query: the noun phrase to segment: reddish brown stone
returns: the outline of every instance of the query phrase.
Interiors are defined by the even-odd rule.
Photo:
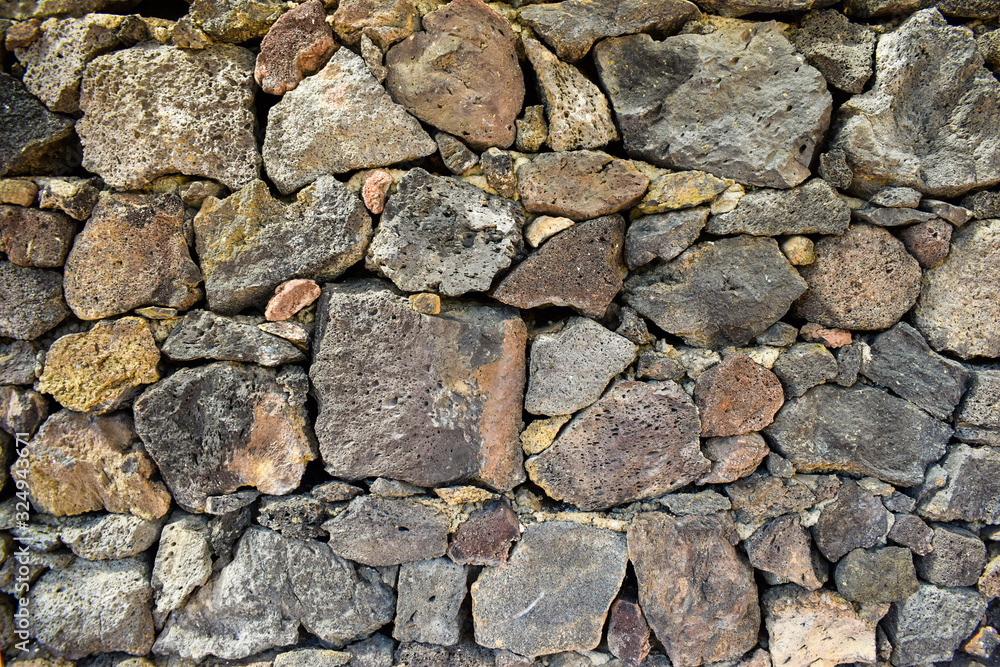
[[[699,376],[695,386],[694,395],[702,420],[702,437],[729,436],[758,431],[771,423],[775,415],[784,403],[783,391],[779,380],[773,373],[755,363],[743,354],[734,354]]]
[[[555,236],[512,270],[492,293],[495,298],[503,303],[521,308],[533,308],[541,306],[568,306],[589,315],[601,316],[621,288],[626,271],[622,255],[624,243],[624,220],[617,214],[579,223]]]
[[[699,480],[697,484],[711,484],[732,482],[753,472],[770,451],[762,436],[756,433],[748,433],[729,437],[707,438],[702,444],[702,452],[712,463],[712,470]]]
[[[799,332],[803,339],[810,342],[820,343],[829,348],[839,348],[852,343],[852,336],[851,332],[843,329],[835,329],[827,328],[815,323],[808,323],[801,328]]]
[[[525,207],[529,212],[563,216],[577,221],[590,219],[624,210],[636,204],[643,197],[650,180],[629,161],[618,159],[600,151],[581,150],[543,154],[538,155],[517,170],[518,192]]]
[[[650,631],[640,607],[635,603],[620,599],[611,606],[607,640],[611,653],[620,660],[630,665],[637,666],[644,660],[650,649],[649,637]]]
[[[737,521],[748,524],[758,524],[770,519],[789,513],[796,513],[812,506],[817,502],[817,495],[804,483],[794,478],[778,478],[765,473],[755,473],[746,478],[738,480],[726,487],[726,492],[730,499]]]
[[[809,590],[818,590],[828,578],[825,566],[817,551],[807,530],[801,526],[797,515],[789,514],[777,518],[757,530],[744,543],[751,564],[754,568],[776,575],[779,583],[793,582]]]
[[[268,321],[286,321],[298,312],[312,303],[320,296],[321,290],[314,280],[298,278],[286,281],[275,288],[275,293],[268,303],[265,312],[265,316]]]
[[[368,174],[362,188],[362,198],[366,206],[371,213],[376,215],[382,213],[389,189],[393,180],[389,172],[383,169],[375,169]]]
[[[324,7],[320,0],[309,0],[282,15],[272,26],[262,41],[254,72],[255,79],[265,93],[280,95],[295,88],[304,77],[317,71],[325,64],[336,48],[330,26],[326,23]]]
[[[888,539],[892,542],[909,548],[914,554],[921,556],[930,553],[933,548],[933,530],[920,517],[913,514],[896,514],[894,523],[888,534]]]
[[[50,268],[62,266],[70,247],[75,233],[75,225],[71,219],[61,212],[45,211],[17,206],[0,206],[0,252],[5,252],[10,262],[25,267]]]
[[[508,22],[480,0],[454,0],[443,7],[423,17],[424,31],[411,35],[388,51],[385,63],[388,70],[386,87],[395,101],[405,107],[418,118],[460,139],[474,149],[483,150],[491,146],[508,148],[515,140],[515,119],[520,112],[524,96],[524,81],[515,50],[514,34]]]
[[[519,539],[520,535],[519,521],[506,499],[501,499],[471,514],[467,520],[460,524],[453,536],[448,551],[448,556],[457,564],[502,566],[506,563],[511,544]]]
[[[356,47],[361,40],[362,35],[366,36],[383,51],[392,44],[410,35],[420,27],[419,14],[412,0],[342,0],[333,15],[334,27],[338,37],[344,42]]]
[[[941,218],[934,219],[907,227],[900,234],[901,239],[908,252],[915,257],[922,268],[931,268],[938,265],[946,259],[950,250],[950,244],[953,226]]]

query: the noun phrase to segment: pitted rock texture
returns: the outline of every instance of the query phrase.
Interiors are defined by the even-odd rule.
[[[259,322],[248,322],[216,315],[210,311],[196,310],[185,316],[163,343],[161,350],[169,358],[178,361],[188,361],[204,359],[251,362],[270,367],[304,361],[306,356],[291,342],[262,331],[258,327]]]
[[[319,406],[316,430],[327,471],[348,480],[382,475],[427,487],[473,477],[495,488],[508,489],[524,478],[518,436],[525,378],[525,326],[511,309],[444,302],[440,316],[421,315],[410,308],[409,302],[381,282],[368,280],[331,285],[324,290],[317,319],[319,327],[310,375]],[[377,365],[373,365],[372,349],[378,349]]]
[[[859,485],[852,481],[845,481],[833,501],[824,507],[812,531],[817,546],[829,562],[836,562],[852,550],[859,548],[870,548],[883,541],[889,529],[890,515],[881,501]]]
[[[46,211],[18,206],[0,206],[0,251],[5,252],[9,261],[19,266],[39,268],[57,268],[62,267],[77,227],[69,217],[58,211]]]
[[[763,236],[775,236],[781,234],[818,234],[841,235],[846,231],[850,221],[850,210],[847,203],[830,184],[821,179],[813,179],[797,187],[787,190],[762,189],[749,193],[740,200],[732,211],[710,217],[705,230],[718,235],[741,233]]]
[[[789,581],[809,590],[821,589],[827,578],[826,567],[807,530],[802,527],[797,516],[793,514],[787,514],[774,519],[755,531],[744,543],[750,564],[757,569],[770,574],[783,581]]]
[[[943,487],[931,491],[930,495],[919,503],[919,514],[932,521],[980,521],[993,523],[1000,520],[1000,475],[1000,452],[991,447],[970,447],[964,444],[954,445],[940,464],[947,477]]]
[[[809,177],[811,159],[830,121],[832,102],[822,75],[804,61],[774,23],[744,24],[723,24],[709,34],[676,35],[657,42],[647,35],[616,37],[600,42],[594,52],[599,75],[612,103],[629,155],[671,168],[704,170],[752,186],[787,188],[797,185]],[[706,80],[719,82],[711,86],[701,85]]]
[[[265,93],[281,95],[295,88],[305,76],[312,74],[324,65],[336,48],[331,29],[326,23],[323,5],[319,0],[309,0],[282,15],[269,30],[261,44],[261,51],[257,57],[254,73],[255,79]]]
[[[58,173],[64,173],[79,163],[79,153],[74,158],[72,149],[67,152],[67,143],[73,133],[73,122],[71,118],[51,112],[25,88],[24,84],[4,71],[0,74],[0,130],[0,175],[36,172],[49,173],[53,170]]]
[[[971,372],[971,379],[955,417],[956,438],[970,443],[1000,446],[1000,371],[992,370],[976,370]]]
[[[216,179],[235,190],[257,177],[262,162],[255,143],[253,54],[240,47],[219,44],[199,51],[145,42],[134,47],[98,57],[87,66],[81,86],[80,107],[84,115],[75,126],[84,148],[83,167],[100,175],[110,186],[125,190],[140,187],[160,176],[177,172]]]
[[[850,93],[860,93],[873,73],[872,61],[877,39],[875,32],[865,25],[853,23],[841,13],[833,9],[811,12],[804,17],[799,28],[793,35],[793,44],[806,57],[807,61],[821,72],[829,85]]]
[[[773,373],[755,363],[745,355],[735,354],[699,375],[694,388],[694,396],[702,422],[702,435],[706,437],[721,437],[738,435],[761,430],[773,421],[774,416],[784,403],[780,384]]]
[[[650,263],[657,258],[668,262],[692,245],[704,228],[709,216],[709,209],[704,206],[690,209],[644,216],[634,220],[628,229],[625,241],[625,260],[631,270]]]
[[[381,51],[385,51],[391,44],[403,39],[419,29],[420,22],[418,9],[412,0],[345,0],[337,4],[337,9],[333,16],[333,25],[339,39],[347,44],[356,45],[366,37],[372,41]]]
[[[765,622],[770,641],[769,648],[774,663],[791,667],[830,667],[847,662],[876,662],[875,623],[860,616],[851,604],[838,594],[830,591],[806,591],[793,585],[770,588],[764,595]]]
[[[520,539],[519,519],[505,499],[491,503],[473,513],[454,532],[447,552],[449,557],[457,564],[502,566],[506,564],[511,544]]]
[[[939,661],[950,661],[963,638],[967,637],[975,628],[986,607],[986,602],[975,590],[960,588],[942,588],[924,583],[915,594],[892,606],[883,624],[886,633],[893,643],[892,664],[901,667]]]
[[[18,266],[11,262],[0,260],[0,332],[0,336],[23,340],[33,340],[49,331],[71,314],[63,298],[63,281],[59,273],[55,271]]]

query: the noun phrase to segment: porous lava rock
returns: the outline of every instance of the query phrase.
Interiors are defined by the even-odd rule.
[[[42,268],[57,268],[62,266],[76,231],[76,226],[70,218],[61,212],[55,211],[46,211],[18,206],[0,206],[0,252],[6,253],[8,261],[19,266]]]
[[[33,340],[52,329],[72,313],[63,299],[63,278],[57,271],[18,266],[10,261],[0,260],[0,326],[0,335],[20,340]]]
[[[702,422],[702,435],[706,437],[721,437],[738,435],[760,430],[772,422],[775,415],[784,402],[781,384],[773,373],[755,363],[747,355],[735,354],[701,374],[695,384],[694,396]]]
[[[619,159],[600,151],[567,151],[538,155],[517,169],[518,193],[528,212],[562,216],[578,221],[604,216],[630,207],[639,201],[646,191],[650,179],[629,161]]]

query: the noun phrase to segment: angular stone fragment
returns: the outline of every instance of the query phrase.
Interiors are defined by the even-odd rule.
[[[745,355],[733,354],[700,375],[695,385],[694,395],[702,421],[702,437],[732,436],[759,430],[770,424],[784,401],[780,383],[774,374],[753,362]]]
[[[420,27],[420,13],[412,0],[345,0],[337,4],[337,10],[333,15],[333,24],[339,38],[347,44],[357,45],[363,35],[369,37],[383,52],[392,44],[410,35]]]
[[[151,577],[151,584],[154,593],[156,613],[162,615],[179,608],[192,592],[207,582],[212,570],[212,553],[208,538],[207,521],[202,517],[183,514],[166,524],[161,533]]]
[[[747,524],[762,524],[767,520],[779,517],[785,514],[799,512],[812,506],[817,502],[816,494],[805,484],[794,478],[783,479],[760,471],[726,486],[726,493],[730,497],[737,521]]]
[[[24,207],[30,207],[35,203],[38,191],[37,185],[32,181],[24,179],[0,179],[0,203],[7,204],[11,204]]]
[[[910,550],[902,547],[885,547],[873,549],[856,549],[844,556],[837,565],[834,577],[839,592],[845,599],[859,604],[874,603],[879,604],[903,600],[918,591],[919,587]]]
[[[399,641],[414,641],[447,646],[458,643],[460,626],[459,609],[467,593],[467,568],[446,558],[439,558],[422,562],[404,563],[400,567],[397,585],[397,603],[393,637]]]
[[[315,459],[315,443],[301,396],[277,382],[274,371],[230,362],[218,362],[203,366],[182,369],[147,390],[137,399],[134,407],[137,431],[179,505],[189,511],[203,511],[207,497],[234,491],[243,486],[252,486],[264,493],[276,495],[287,493],[298,486],[307,462]]]
[[[760,622],[760,614],[752,569],[731,544],[737,540],[720,518],[690,516],[677,519],[662,513],[646,513],[638,515],[629,528],[627,537],[629,555],[638,579],[640,604],[655,635],[662,642],[673,665],[680,667],[695,667],[704,663],[738,658],[755,645]]]
[[[583,58],[594,43],[604,37],[611,37],[642,32],[651,32],[655,34],[670,34],[689,20],[699,17],[700,13],[695,5],[684,0],[657,0],[650,2],[638,2],[634,0],[619,2],[604,0],[589,2],[582,0],[567,0],[560,3],[533,5],[523,8],[518,15],[526,23],[554,49],[561,60],[574,62]]]
[[[59,655],[72,659],[82,658],[90,654],[118,651],[138,656],[149,654],[154,638],[148,565],[138,559],[93,562],[77,558],[65,569],[49,571],[31,588],[27,606],[29,626],[40,644]]]
[[[642,611],[636,603],[620,599],[615,601],[611,608],[607,639],[610,652],[616,657],[627,664],[635,666],[641,664],[650,651],[649,637],[650,631]]]
[[[851,226],[843,236],[825,237],[816,244],[816,262],[799,270],[809,287],[796,304],[795,311],[799,317],[827,326],[855,330],[883,329],[892,326],[913,306],[920,292],[921,272],[918,262],[907,253],[903,244],[883,228],[858,224]]]
[[[788,667],[833,667],[838,664],[855,662],[876,663],[875,623],[860,616],[852,605],[836,593],[829,591],[805,591],[793,585],[771,588],[762,596],[772,663]]]
[[[573,523],[553,521],[528,526],[506,566],[485,568],[471,589],[476,642],[483,646],[503,649],[529,657],[573,650],[592,650],[600,643],[606,615],[625,575],[627,554],[624,536],[611,531]]]
[[[572,65],[563,63],[536,40],[526,38],[523,42],[525,51],[535,72],[537,82],[546,104],[549,130],[547,142],[554,151],[598,148],[618,139],[618,134],[613,121],[607,99],[597,86],[586,78]]]
[[[780,245],[781,250],[788,260],[794,266],[802,266],[812,264],[815,260],[815,251],[813,241],[807,237],[799,235],[794,235],[783,240]]]
[[[973,448],[963,444],[955,445],[941,464],[941,468],[948,478],[944,486],[933,491],[918,504],[918,511],[921,516],[934,521],[980,521],[988,523],[1000,522],[1000,451],[990,447]]]
[[[342,651],[336,651],[319,648],[302,648],[280,653],[273,658],[273,667],[342,667],[352,662],[352,655]]]
[[[886,187],[868,199],[871,205],[894,208],[917,208],[922,198],[922,193],[915,189],[903,186]],[[827,10],[831,17],[835,14],[839,17],[844,16],[832,10]]]
[[[60,212],[49,212],[15,206],[0,206],[0,252],[6,253],[9,261],[19,266],[43,268],[61,267],[69,250],[75,231],[75,226],[70,218]]]
[[[324,65],[336,48],[330,26],[326,24],[323,4],[318,0],[309,0],[282,15],[271,27],[261,43],[261,50],[257,57],[254,73],[255,79],[265,93],[281,95],[295,88],[304,77],[317,71]]]
[[[549,238],[560,232],[573,226],[574,221],[564,217],[555,217],[543,215],[537,217],[525,226],[524,235],[526,241],[532,248],[536,248]]]
[[[254,489],[244,489],[232,493],[214,496],[209,496],[206,501],[205,511],[209,514],[216,515],[224,515],[236,512],[252,504],[262,495]]]
[[[44,396],[31,389],[13,386],[0,386],[0,429],[12,435],[18,435],[22,438],[32,436],[48,415],[48,403]],[[7,459],[2,459],[5,464]]]
[[[709,471],[711,464],[700,452],[698,435],[700,430],[697,409],[677,383],[622,381],[617,383],[598,401],[584,410],[566,426],[550,447],[526,462],[525,466],[532,481],[542,487],[550,497],[572,503],[584,510],[604,509],[627,502],[658,496],[695,481]]]
[[[850,222],[850,209],[847,203],[830,184],[817,177],[797,187],[787,190],[760,189],[743,196],[733,211],[710,217],[706,226],[706,232],[719,235],[741,233],[762,236],[774,236],[784,234],[825,234],[840,235],[845,232]]]
[[[87,66],[81,87],[80,106],[85,115],[75,125],[84,148],[84,168],[101,176],[112,188],[135,189],[162,175],[178,172],[217,180],[235,190],[258,176],[261,161],[254,136],[254,111],[253,54],[239,46],[217,45],[201,50],[187,50],[146,41],[134,47],[98,57]]]
[[[870,475],[899,486],[915,486],[923,483],[925,466],[943,456],[952,428],[934,419],[908,402],[871,387],[844,388],[832,385],[820,385],[808,391],[804,396],[788,401],[765,432],[775,449],[790,459],[800,472],[838,471]]]
[[[222,42],[238,43],[265,36],[269,28],[288,7],[279,0],[243,0],[237,3],[230,0],[192,0],[188,13],[186,18],[212,38]]]
[[[773,520],[757,530],[744,542],[749,561],[754,568],[773,574],[780,582],[791,582],[810,590],[820,589],[828,577],[826,567],[814,545],[808,531],[800,525],[798,515],[787,514]]]
[[[467,292],[488,290],[497,274],[507,268],[522,248],[521,232],[524,222],[523,209],[515,202],[488,194],[469,184],[433,175],[417,167],[409,172],[399,181],[396,193],[389,198],[377,232],[368,251],[366,265],[388,277],[401,289],[408,291],[434,291],[443,295],[458,296]]]
[[[901,602],[894,603],[882,625],[893,646],[891,661],[893,665],[903,667],[941,661],[950,661],[959,645],[978,625],[986,609],[986,602],[975,590],[960,588],[940,588],[930,584],[921,584],[917,592]]]
[[[317,299],[320,295],[321,291],[316,282],[310,279],[295,279],[284,282],[275,288],[275,293],[269,301],[265,310],[265,316],[268,321],[282,321],[287,320]]]
[[[79,151],[67,148],[72,139],[74,123],[71,118],[52,113],[28,91],[20,81],[4,72],[0,72],[0,176],[7,174],[66,172],[79,163]]]
[[[69,315],[70,311],[63,299],[62,277],[58,272],[18,266],[10,262],[0,260],[0,336],[23,340],[31,340],[37,338],[57,325]]]
[[[376,215],[382,213],[388,194],[390,187],[393,183],[393,179],[390,173],[384,169],[375,169],[370,172],[365,179],[362,189],[362,198],[367,209],[372,213]]]
[[[457,564],[502,566],[506,564],[511,544],[520,538],[519,519],[504,498],[470,514],[467,520],[460,524],[453,536],[447,554]]]
[[[453,174],[461,174],[469,170],[479,162],[479,156],[470,150],[460,140],[446,133],[439,132],[434,136],[443,163]]]
[[[263,526],[282,533],[286,537],[292,537],[300,539],[324,538],[328,535],[321,527],[324,522],[330,518],[333,508],[328,502],[306,495],[295,494],[287,496],[264,496],[259,505],[256,521]]]
[[[384,498],[368,495],[354,499],[345,512],[325,523],[322,528],[330,534],[330,548],[339,555],[350,560],[372,566],[388,566],[415,561],[429,560],[444,555],[447,548],[447,519],[442,511],[411,498]]]
[[[933,549],[933,530],[921,519],[917,516],[912,514],[896,514],[894,523],[888,534],[888,539],[893,542],[907,547],[916,555],[920,556],[925,555]]]
[[[284,538],[278,533],[257,526],[246,530],[237,547],[234,560],[179,609],[171,614],[153,649],[158,654],[175,654],[198,661],[211,654],[227,660],[239,659],[268,649],[298,643],[300,625],[326,645],[339,646],[365,636],[392,620],[395,598],[392,590],[382,582],[378,571],[342,560],[321,542]]]
[[[697,481],[698,485],[728,483],[752,473],[768,454],[769,450],[763,438],[757,433],[746,434],[724,437],[706,438],[702,444],[702,452],[713,464],[710,472]]]
[[[788,396],[799,397],[813,387],[835,378],[839,371],[837,361],[824,345],[817,343],[799,343],[790,347],[779,356],[772,367],[775,375],[780,379]]]
[[[172,360],[187,361],[202,359],[225,360],[257,363],[263,366],[277,366],[283,364],[304,361],[306,356],[291,342],[264,332],[257,328],[257,322],[240,320],[216,315],[210,311],[196,310],[186,315],[170,334],[162,346],[163,353]]]
[[[1000,370],[970,369],[971,380],[955,418],[956,437],[962,441],[978,444],[989,444],[1000,447]]]
[[[543,104],[525,107],[523,118],[516,119],[516,137],[515,146],[517,150],[525,152],[537,152],[547,138],[548,128],[545,118]]]
[[[934,349],[952,351],[964,359],[980,356],[993,357],[1000,356],[1000,300],[982,297],[1000,292],[1000,272],[996,271],[1000,256],[1000,220],[987,220],[972,223],[954,232],[949,255],[942,264],[925,272],[919,300],[913,314],[913,322]]]
[[[824,507],[817,522],[813,528],[813,534],[818,548],[829,561],[835,562],[850,551],[855,549],[872,547],[884,539],[889,529],[889,513],[880,501],[852,480],[844,481],[834,502]]]
[[[399,665],[427,667],[493,667],[498,663],[493,651],[481,647],[469,639],[461,644],[449,647],[431,645],[412,642],[400,644],[393,654],[390,650],[389,656],[394,658],[392,662],[379,663],[378,667],[393,665]]]
[[[960,227],[974,217],[973,211],[967,208],[961,206],[957,206],[941,200],[927,198],[920,201],[920,208],[933,214],[947,221],[956,227]]]
[[[134,308],[151,305],[185,309],[201,298],[201,273],[191,257],[185,237],[183,203],[174,195],[148,195],[113,193],[102,195],[84,229],[76,238],[66,262],[65,281],[66,300],[77,318],[92,320],[128,312]]]
[[[88,219],[98,201],[100,191],[97,179],[69,177],[62,178],[48,177],[36,177],[35,181],[40,187],[38,195],[39,207],[43,209],[58,209],[76,220],[84,221]],[[216,183],[216,187],[223,187]]]
[[[806,323],[800,330],[800,334],[805,341],[820,343],[829,348],[839,348],[851,345],[852,341],[852,335],[848,330],[826,328],[814,323]]]
[[[324,175],[342,173],[356,169],[380,167],[430,155],[436,150],[436,144],[405,109],[393,101],[370,72],[361,57],[346,49],[339,49],[320,72],[306,79],[293,91],[287,93],[270,111],[263,151],[264,164],[268,175],[283,194],[289,194]]]
[[[64,407],[81,412],[90,411],[105,414],[125,405],[133,398],[141,385],[157,382],[160,378],[157,368],[160,356],[146,321],[136,316],[98,322],[90,331],[61,337],[50,348],[46,357],[45,367],[37,385],[38,391],[52,395]]]
[[[383,282],[368,280],[326,286],[317,317],[319,328],[310,375],[319,405],[316,429],[327,471],[348,480],[382,475],[427,487],[473,477],[496,489],[509,489],[524,478],[518,436],[522,416],[526,327],[516,313],[510,309],[445,302],[438,317],[420,314]]]
[[[529,212],[564,216],[577,221],[595,218],[627,209],[639,201],[645,192],[650,180],[629,161],[617,159],[601,151],[567,151],[538,155],[517,169],[518,192],[525,207]]]
[[[512,153],[491,146],[480,157],[480,168],[488,186],[505,198],[516,199],[516,176],[514,172]]]
[[[926,581],[939,586],[955,587],[968,586],[975,587],[984,571],[987,561],[986,547],[977,535],[965,529],[948,525],[938,525],[933,528],[932,551],[915,559],[916,572]]]
[[[529,382],[525,396],[525,409],[533,414],[552,415],[571,414],[591,404],[599,398],[610,380],[634,361],[637,349],[633,343],[587,318],[570,318],[563,330],[553,334],[543,334],[537,337],[531,347]]]
[[[785,314],[792,303],[806,288],[806,283],[784,257],[774,240],[740,236],[694,245],[671,262],[657,267],[648,273],[634,275],[625,283],[625,302],[668,332],[680,335],[689,346],[714,347],[730,344],[741,345],[763,332]]]
[[[332,176],[322,176],[311,185],[298,193],[295,201],[287,205],[272,197],[265,182],[254,181],[224,200],[208,199],[194,221],[198,253],[205,280],[208,308],[222,314],[233,314],[249,306],[263,307],[281,283],[292,278],[308,278],[320,281],[333,280],[362,258],[373,233],[371,220],[360,199]],[[276,252],[275,248],[294,248],[296,252]]]
[[[147,520],[128,514],[103,514],[89,517],[76,517],[62,521],[58,538],[78,556],[90,560],[116,560],[137,555],[146,550],[157,541],[164,520]]]
[[[984,569],[983,573],[979,580],[977,585],[980,592],[987,600],[992,600],[1000,596],[1000,555],[991,559]]]
[[[872,60],[877,40],[875,32],[865,25],[851,22],[843,13],[831,9],[811,12],[802,19],[799,29],[794,32],[792,40],[798,51],[805,55],[808,62],[822,73],[828,84],[849,93],[861,93],[873,73]]]
[[[505,149],[515,141],[514,121],[520,112],[524,96],[524,83],[514,46],[514,34],[508,22],[479,0],[458,0],[422,17],[423,31],[415,33],[387,51],[385,64],[388,70],[386,87],[393,98],[421,120],[460,139],[479,151],[494,145]]]
[[[693,244],[704,227],[710,211],[706,206],[681,211],[650,215],[638,218],[632,222],[627,231],[625,242],[625,259],[630,269],[635,269],[657,259],[669,262]]]
[[[980,220],[1000,217],[1000,192],[994,191],[981,191],[963,197],[961,201],[962,206],[973,212],[973,217]],[[990,34],[1000,38],[1000,34],[994,32]],[[1000,51],[1000,39],[997,39],[997,47]]]
[[[618,214],[577,223],[550,240],[515,267],[492,292],[492,296],[502,303],[525,309],[547,306],[569,306],[589,316],[601,317],[620,290],[627,271],[622,256],[625,222]]]
[[[868,91],[845,102],[839,111],[840,123],[830,147],[843,152],[853,173],[850,191],[860,196],[871,195],[887,185],[905,185],[937,197],[953,197],[974,188],[1000,183],[1000,166],[993,157],[1000,146],[1000,85],[984,66],[973,34],[962,27],[950,26],[937,9],[924,9],[915,13],[894,31],[881,35],[876,51],[876,77],[874,86]]]
[[[866,223],[883,227],[894,227],[929,221],[937,218],[934,214],[909,208],[894,208],[867,207],[852,210],[852,217]]]
[[[734,22],[721,24],[713,33],[676,35],[656,43],[648,34],[611,38],[595,47],[595,60],[603,87],[609,94],[629,156],[678,169],[701,169],[746,185],[787,189],[800,183],[810,175],[809,163],[830,121],[831,98],[822,75],[797,54],[776,23],[750,23]],[[717,82],[709,86],[702,85],[706,81]]]

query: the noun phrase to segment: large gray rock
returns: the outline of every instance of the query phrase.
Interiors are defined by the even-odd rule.
[[[180,172],[218,180],[235,190],[258,176],[261,160],[255,141],[253,54],[244,48],[220,44],[201,50],[188,50],[146,41],[134,47],[98,57],[88,64],[81,86],[80,107],[85,115],[75,125],[83,146],[84,168],[101,176],[107,184],[119,189],[135,189],[162,175]]]
[[[824,345],[817,343],[796,343],[781,353],[772,366],[773,372],[781,381],[786,393],[789,397],[799,397],[815,386],[837,377],[839,370],[837,361]]]
[[[486,567],[471,589],[476,642],[483,646],[501,649],[529,657],[573,650],[592,650],[600,644],[605,618],[625,576],[627,555],[624,536],[608,530],[566,522],[547,522],[528,526],[505,567]]]
[[[637,348],[631,341],[608,330],[593,320],[578,317],[570,319],[562,330],[556,333],[539,335],[531,346],[529,383],[525,396],[525,409],[533,414],[548,415],[565,415],[573,413],[591,404],[598,399],[611,379],[634,361]]]
[[[606,39],[595,47],[595,58],[602,85],[609,94],[629,155],[671,168],[701,169],[748,185],[783,188],[798,185],[810,175],[809,165],[829,123],[832,103],[824,78],[798,54],[775,23],[732,23],[723,23],[712,33],[677,35],[656,43],[648,34]]]
[[[904,667],[951,660],[957,648],[977,627],[986,610],[986,602],[974,589],[960,588],[940,588],[930,584],[921,584],[917,592],[904,600],[893,604],[882,625],[893,646],[891,661],[896,667]]]
[[[791,460],[799,472],[837,471],[874,476],[899,486],[916,486],[923,482],[925,468],[944,454],[952,429],[908,402],[871,387],[844,388],[833,385],[820,385],[808,391],[804,396],[789,400],[778,413],[773,423],[764,430],[774,448]]]
[[[812,531],[817,547],[830,562],[836,562],[853,549],[873,547],[884,540],[889,530],[890,514],[880,500],[852,480],[845,480],[835,499],[824,507]]]
[[[207,497],[232,492],[243,486],[252,486],[265,493],[276,495],[288,493],[298,486],[307,462],[315,459],[315,441],[305,407],[305,390],[289,381],[290,375],[276,375],[273,370],[231,362],[218,362],[207,365],[182,369],[147,389],[134,403],[136,429],[178,504],[188,511],[204,511]]]
[[[494,488],[508,489],[523,479],[519,433],[523,403],[526,327],[514,310],[444,301],[440,316],[419,314],[384,282],[371,280],[328,285],[320,302],[315,352],[310,375],[319,406],[316,429],[327,471],[346,480],[382,476],[429,487],[473,476]]]
[[[668,261],[673,259],[693,244],[705,226],[710,211],[706,206],[684,210],[644,216],[633,221],[629,226],[625,241],[625,259],[630,269],[635,269],[657,259]]]
[[[42,362],[44,358],[44,353],[40,351],[30,342],[14,340],[8,344],[0,344],[0,385],[22,384],[31,385],[42,371]]]
[[[400,641],[413,641],[441,645],[453,645],[459,642],[460,621],[459,612],[467,593],[467,567],[453,563],[449,558],[439,558],[432,560],[403,564],[400,568],[397,583],[398,595],[393,637]]]
[[[866,25],[852,22],[842,13],[831,9],[811,12],[802,19],[799,29],[794,32],[792,39],[795,46],[806,58],[808,62],[819,70],[830,85],[850,93],[861,93],[873,71],[872,61],[877,39],[874,31]]]
[[[905,185],[937,197],[950,197],[1000,182],[1000,165],[994,157],[1000,145],[1000,84],[985,67],[971,30],[949,25],[937,9],[924,9],[912,15],[897,29],[881,36],[876,51],[876,78],[872,89],[845,102],[839,112],[839,126],[829,148],[843,153],[853,174],[850,191],[868,197],[887,185]]]
[[[741,345],[765,331],[786,313],[794,300],[806,290],[806,283],[789,263],[774,240],[740,236],[694,245],[672,262],[656,267],[648,273],[632,275],[625,283],[625,300],[630,306],[668,332],[681,336],[689,346],[715,347],[731,344]]]
[[[573,419],[549,447],[525,463],[530,478],[555,499],[570,502],[585,510],[605,509],[618,504],[658,496],[695,481],[711,469],[711,462],[703,456],[699,448],[700,423],[697,409],[685,392],[674,381],[656,382],[621,381],[615,384],[604,396]]]
[[[837,565],[834,575],[837,589],[847,600],[861,604],[873,603],[878,604],[903,600],[918,591],[919,587],[910,549],[900,547],[885,547],[873,549],[855,549],[842,558]]]
[[[447,547],[447,519],[445,514],[434,507],[409,498],[382,498],[371,494],[353,499],[345,511],[323,525],[323,529],[329,533],[331,550],[344,558],[371,566],[388,566],[437,558],[445,554]]]
[[[511,260],[523,250],[521,231],[525,220],[523,209],[515,202],[485,193],[472,185],[448,178],[435,176],[418,167],[410,171],[400,180],[396,191],[387,202],[376,234],[368,251],[365,265],[389,278],[401,289],[412,292],[433,291],[449,296],[458,296],[470,291],[483,292],[489,289],[496,275],[511,265]]]
[[[945,524],[935,526],[933,530],[932,551],[915,559],[916,572],[926,581],[939,586],[956,587],[975,587],[984,571],[987,561],[987,550],[982,540],[974,533],[959,527]]]
[[[263,321],[235,319],[217,315],[210,311],[196,310],[186,315],[170,334],[161,347],[161,351],[172,360],[183,361],[206,359],[252,362],[265,366],[271,366],[304,361],[306,356],[291,342],[260,330],[257,325]]]
[[[66,172],[79,162],[79,150],[67,152],[67,144],[72,140],[74,123],[71,118],[52,113],[30,93],[20,81],[5,72],[0,72],[0,176],[7,174]]]
[[[63,277],[56,271],[16,266],[10,262],[0,260],[0,336],[23,340],[31,340],[37,338],[57,325],[71,314],[63,298]]]
[[[941,351],[951,351],[965,359],[979,356],[990,357],[1000,356],[1000,301],[992,296],[1000,292],[1000,273],[995,269],[1000,261],[1000,219],[973,222],[953,232],[950,254],[941,264],[925,272],[919,299],[913,314],[914,325],[926,336],[932,348]]]
[[[224,314],[233,314],[249,306],[264,307],[280,283],[293,278],[307,278],[319,281],[333,280],[362,258],[373,233],[371,220],[360,198],[331,176],[323,176],[298,193],[295,201],[287,205],[271,196],[264,181],[255,180],[224,200],[208,198],[194,221],[197,250],[204,277],[208,305],[211,310]],[[295,249],[287,252],[276,250],[282,248]]]
[[[324,175],[400,163],[429,155],[437,151],[437,146],[415,118],[393,100],[370,72],[363,59],[346,48],[340,48],[320,72],[307,78],[270,110],[263,150],[264,164],[268,175],[283,194],[288,194]]]
[[[1000,370],[970,369],[971,380],[955,417],[956,438],[967,442],[1000,446]]]
[[[742,197],[732,211],[712,216],[706,224],[705,231],[719,235],[741,233],[762,236],[775,236],[785,234],[824,234],[839,235],[845,232],[851,220],[850,209],[845,199],[826,181],[816,178],[789,190],[763,189],[751,192]]]
[[[210,654],[225,659],[239,659],[268,649],[298,643],[300,624],[310,633],[328,645],[339,646],[363,637],[392,620],[395,598],[393,591],[383,583],[377,570],[355,565],[338,557],[324,543],[308,540],[286,539],[278,533],[259,527],[247,528],[237,548],[234,560],[227,565],[182,607],[171,614],[153,649],[157,654],[173,654],[199,661]]]
[[[946,476],[944,486],[933,489],[918,505],[918,514],[932,521],[979,521],[987,523],[1000,523],[1000,450],[993,447],[974,448],[964,444],[954,445],[940,465],[940,469]],[[928,471],[928,479],[935,477]]]

